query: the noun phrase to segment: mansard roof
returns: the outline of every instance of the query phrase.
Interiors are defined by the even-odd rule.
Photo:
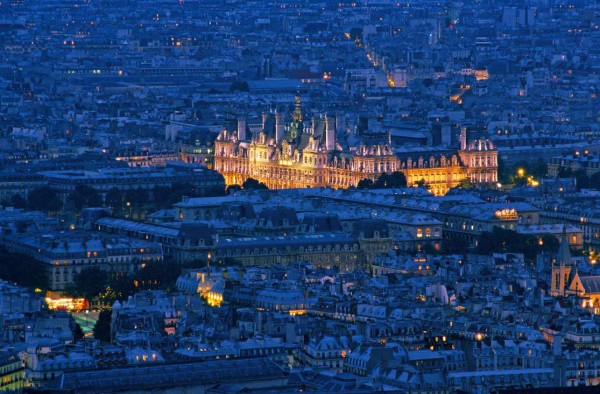
[[[353,232],[353,236],[359,236],[361,235],[365,238],[375,238],[375,233],[378,233],[379,238],[385,238],[389,237],[388,225],[385,220],[381,219],[363,219],[354,223]]]
[[[338,216],[334,214],[307,214],[302,218],[301,223],[302,226],[306,226],[307,229],[314,229],[314,232],[338,232],[342,231],[342,227]]]
[[[208,223],[198,222],[196,223],[182,223],[178,236],[178,238],[188,240],[193,244],[197,244],[200,240],[204,240],[204,245],[212,245],[213,241],[212,237],[213,229]]]
[[[258,217],[259,221],[263,219],[265,223],[272,227],[294,226],[298,224],[298,220],[296,212],[293,208],[289,207],[280,206],[278,207],[271,207],[265,208],[259,213]]]

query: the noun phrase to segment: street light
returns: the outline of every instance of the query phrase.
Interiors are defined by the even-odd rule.
[[[525,174],[525,169],[521,168],[520,167],[517,171],[517,175],[520,177],[523,177]]]

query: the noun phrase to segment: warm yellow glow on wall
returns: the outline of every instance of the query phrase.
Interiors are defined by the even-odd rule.
[[[50,310],[57,310],[78,311],[86,309],[87,303],[85,299],[81,298],[59,298],[57,299],[46,297],[45,300]]]

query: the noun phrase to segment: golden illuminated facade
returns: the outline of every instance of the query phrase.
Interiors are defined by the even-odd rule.
[[[239,119],[237,130],[222,130],[215,142],[214,169],[223,175],[227,185],[240,185],[250,177],[264,183],[271,189],[318,187],[346,188],[357,185],[359,181],[366,178],[375,180],[383,173],[402,171],[407,179],[408,187],[424,182],[434,195],[442,195],[468,177],[475,183],[497,181],[497,152],[489,140],[482,140],[466,145],[466,130],[461,135],[461,150],[446,150],[442,153],[427,151],[398,154],[387,141],[369,144],[364,143],[350,144],[345,139],[347,132],[337,132],[340,128],[334,117],[328,115],[308,122],[303,121],[300,99],[296,97],[296,105],[291,122],[286,123],[284,114],[278,112],[273,115],[263,114],[261,130],[253,133],[252,138],[247,138],[248,130],[245,119]]]

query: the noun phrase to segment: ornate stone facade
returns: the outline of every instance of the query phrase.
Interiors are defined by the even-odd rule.
[[[381,173],[404,172],[409,187],[424,182],[435,195],[442,195],[468,177],[473,183],[488,182],[497,182],[497,151],[489,140],[476,140],[467,145],[465,129],[461,135],[461,150],[431,148],[397,153],[387,141],[365,142],[354,142],[360,139],[332,116],[324,115],[307,122],[303,120],[300,98],[296,96],[296,105],[291,122],[286,123],[284,114],[280,112],[273,114],[263,114],[262,128],[247,139],[248,129],[245,119],[239,119],[237,130],[223,129],[215,142],[214,169],[223,175],[227,185],[240,185],[250,177],[264,183],[271,189],[318,187],[346,188],[357,185],[359,181],[366,178],[376,180]]]

